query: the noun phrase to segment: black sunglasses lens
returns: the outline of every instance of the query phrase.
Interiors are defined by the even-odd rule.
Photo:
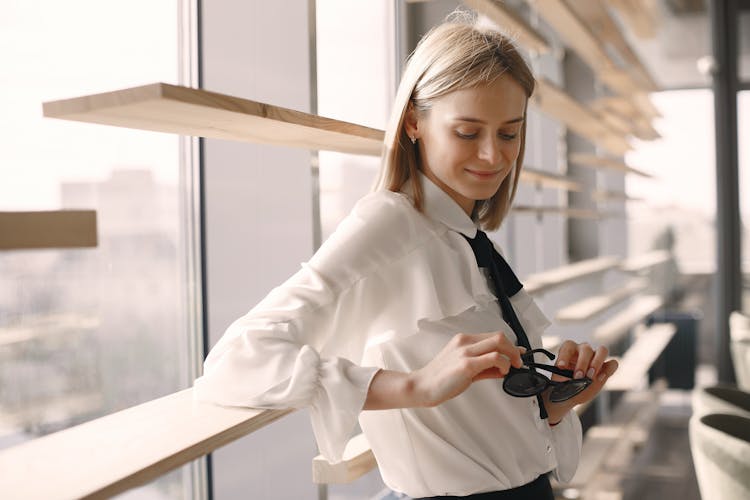
[[[508,394],[519,397],[526,397],[535,395],[543,391],[547,384],[547,380],[542,375],[528,371],[523,371],[510,374],[504,378],[503,388]]]
[[[579,379],[571,380],[559,385],[555,386],[550,393],[550,401],[555,402],[559,402],[567,400],[575,396],[588,387],[591,383],[590,379],[585,378],[583,379]]]

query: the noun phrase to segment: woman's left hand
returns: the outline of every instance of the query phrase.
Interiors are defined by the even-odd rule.
[[[600,392],[607,380],[618,369],[618,362],[613,359],[607,360],[608,350],[604,345],[594,349],[587,343],[577,343],[571,340],[566,340],[560,347],[554,364],[559,368],[574,371],[574,379],[587,377],[593,381],[586,389],[571,399],[557,403],[549,402],[547,390],[544,395],[545,406],[549,415],[549,423],[554,425],[562,419],[574,406],[590,401]],[[567,380],[564,376],[553,375],[553,380],[560,381]]]

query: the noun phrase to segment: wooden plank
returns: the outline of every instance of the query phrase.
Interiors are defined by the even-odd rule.
[[[657,9],[657,0],[607,0],[608,3],[618,11],[621,17],[634,33],[640,38],[645,39],[652,39],[656,34],[658,26]]]
[[[640,255],[631,257],[630,257],[621,264],[621,268],[624,272],[635,273],[643,271],[668,261],[673,258],[671,253],[666,250],[657,250]]]
[[[607,293],[585,298],[561,309],[557,313],[555,317],[558,322],[578,322],[588,320],[646,288],[646,283],[642,280],[633,280],[625,286]]]
[[[58,211],[8,212],[0,212],[0,250],[44,249],[59,248],[89,248],[97,246],[97,222],[95,210],[62,210]]]
[[[583,191],[582,185],[569,177],[557,174],[554,174],[529,167],[524,166],[521,172],[520,181],[525,183],[532,184],[543,187],[556,188],[571,191]]]
[[[594,219],[601,219],[603,215],[601,213],[591,210],[570,208],[561,206],[541,206],[515,205],[511,208],[513,212],[522,213],[534,213],[540,216],[547,214],[556,214],[571,218]]]
[[[539,78],[530,102],[544,112],[564,124],[571,130],[582,137],[616,155],[622,155],[632,148],[625,137],[616,133],[592,111],[577,101],[556,85],[543,78]]]
[[[192,390],[188,389],[58,432],[0,451],[0,490],[6,496],[28,500],[56,498],[107,498],[148,482],[176,468],[256,430],[291,412],[293,410],[262,410],[224,407],[194,401]]]
[[[618,341],[632,328],[641,322],[651,314],[663,306],[663,298],[656,295],[645,295],[637,298],[625,309],[594,329],[592,337],[597,343],[605,345],[611,345]]]
[[[602,202],[611,201],[640,201],[641,198],[632,197],[628,195],[624,192],[618,191],[596,190],[591,191],[591,196],[594,201]]]
[[[530,51],[540,54],[549,52],[551,49],[545,37],[542,35],[513,10],[504,5],[504,2],[497,0],[463,0],[464,4],[478,13],[485,16],[489,19],[501,29],[503,33],[509,36],[520,45]]]
[[[383,131],[254,101],[212,92],[162,83],[148,85],[99,94],[44,103],[44,116],[63,119],[194,136],[258,143],[380,156],[383,146]]]
[[[651,174],[642,171],[629,166],[622,161],[593,154],[581,153],[574,153],[569,155],[568,161],[573,164],[595,168],[603,168],[637,175],[648,178],[654,178]]]
[[[620,262],[620,258],[609,256],[585,260],[527,276],[523,281],[525,289],[530,293],[540,293],[561,285],[597,274],[605,272],[618,266]]]
[[[659,323],[652,326],[638,334],[635,341],[628,349],[620,360],[618,370],[607,381],[605,389],[611,391],[627,391],[636,389],[648,372],[650,368],[665,348],[676,332],[676,325],[668,323]]]
[[[360,434],[350,439],[346,446],[341,462],[334,464],[329,463],[322,455],[316,456],[312,462],[312,470],[313,482],[320,484],[343,484],[352,482],[377,467],[377,463],[364,434]]]

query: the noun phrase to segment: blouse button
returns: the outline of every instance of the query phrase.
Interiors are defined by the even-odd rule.
[[[546,452],[549,453],[550,453],[551,450],[551,446],[548,444],[546,447]]]

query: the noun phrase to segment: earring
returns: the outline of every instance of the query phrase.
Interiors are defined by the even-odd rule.
[[[415,138],[417,137],[411,136],[410,135],[410,139],[412,143],[412,144],[416,144],[417,139]]]

